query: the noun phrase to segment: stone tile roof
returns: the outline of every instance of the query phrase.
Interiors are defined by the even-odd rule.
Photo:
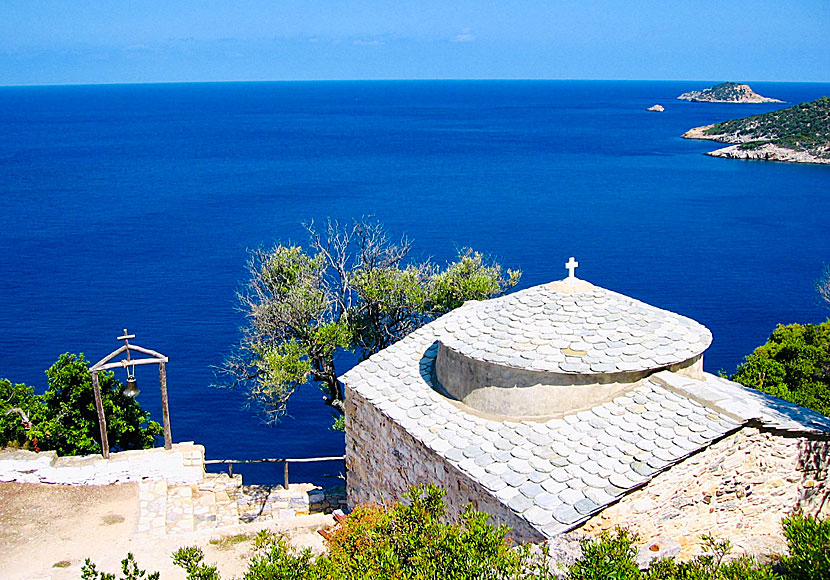
[[[469,358],[526,370],[573,374],[632,372],[655,369],[686,361],[700,354],[711,344],[712,336],[708,329],[693,320],[576,279],[576,284],[568,284],[567,280],[537,286],[498,298],[480,302],[470,302],[443,317],[438,323],[443,329],[440,338],[447,347]]]
[[[493,496],[549,538],[573,528],[629,492],[647,483],[653,476],[740,427],[749,419],[762,418],[768,425],[810,430],[820,429],[808,412],[805,423],[761,397],[739,406],[750,390],[714,377],[706,381],[696,381],[665,371],[651,376],[626,393],[596,407],[545,421],[492,420],[466,411],[466,407],[445,398],[435,390],[433,368],[438,346],[436,336],[443,333],[445,316],[368,359],[342,376],[343,382],[430,449],[491,492]]]
[[[803,433],[830,434],[830,418],[819,413],[801,406],[710,374],[706,374],[706,381],[698,381],[668,372],[661,372],[654,375],[655,380],[664,384],[676,393],[700,402],[708,407],[719,411],[743,422],[757,421],[765,428]]]

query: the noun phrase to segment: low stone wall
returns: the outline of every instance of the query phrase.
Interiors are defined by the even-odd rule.
[[[713,445],[682,463],[657,476],[643,488],[626,496],[584,524],[578,531],[594,537],[617,526],[625,527],[637,534],[642,545],[663,549],[670,545],[678,549],[681,558],[686,559],[701,552],[701,535],[708,534],[731,541],[735,554],[745,553],[759,555],[784,552],[786,546],[779,522],[797,507],[809,514],[830,515],[830,442],[783,434],[747,427]]]
[[[108,460],[99,455],[72,457],[59,457],[52,451],[38,453],[20,450],[0,451],[0,482],[37,483],[76,485],[104,485],[151,480],[164,480],[171,484],[187,484],[200,482],[204,475],[204,447],[188,442],[174,444],[171,450],[159,448],[112,453]]]
[[[504,523],[513,529],[512,536],[520,542],[544,540],[541,534],[495,499],[486,489],[463,474],[406,432],[397,424],[347,386],[346,391],[346,442],[347,498],[350,507],[367,502],[384,503],[403,499],[403,495],[413,485],[432,483],[446,490],[450,517],[457,517],[466,505],[472,503],[478,510],[491,514],[494,523]]]
[[[240,521],[245,522],[268,520],[286,518],[313,513],[330,513],[336,509],[346,509],[346,494],[343,486],[326,489],[307,483],[302,484],[293,484],[287,489],[280,485],[256,485],[242,486],[239,491],[238,503]]]

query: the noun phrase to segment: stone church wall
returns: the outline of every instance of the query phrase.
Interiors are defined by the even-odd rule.
[[[830,442],[778,433],[747,427],[712,445],[684,462],[657,476],[643,488],[630,494],[588,521],[578,531],[594,537],[617,526],[626,527],[640,536],[640,546],[657,546],[662,551],[669,545],[680,548],[680,557],[685,559],[701,552],[701,535],[708,534],[720,539],[730,539],[735,554],[748,553],[759,555],[784,552],[786,544],[780,526],[781,519],[798,507],[808,514],[830,515]]]
[[[508,524],[513,530],[512,535],[518,541],[543,541],[542,535],[492,497],[490,493],[407,433],[396,423],[352,390],[346,387],[346,444],[347,494],[349,507],[368,502],[383,503],[402,499],[405,492],[413,485],[431,483],[437,484],[447,492],[446,500],[450,517],[458,516],[465,506],[471,503],[479,510],[493,515],[491,522]]]

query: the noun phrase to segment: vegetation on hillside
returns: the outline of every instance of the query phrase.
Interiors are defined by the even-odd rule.
[[[773,558],[773,563],[762,563],[748,556],[725,561],[730,548],[729,542],[707,538],[707,552],[687,562],[664,559],[653,562],[649,570],[641,571],[636,563],[635,536],[622,529],[582,543],[582,557],[569,565],[552,563],[545,548],[512,545],[508,528],[487,523],[488,516],[468,507],[456,522],[447,522],[442,490],[430,485],[411,489],[407,504],[397,503],[391,506],[364,505],[357,508],[327,537],[328,555],[316,556],[308,550],[298,551],[291,548],[284,538],[263,531],[256,539],[254,553],[242,580],[552,580],[563,577],[573,580],[796,580],[830,579],[830,522],[795,514],[782,521],[789,555]],[[188,547],[174,552],[174,562],[186,571],[188,580],[222,580],[216,567],[205,562],[200,548]],[[131,553],[123,562],[123,580],[138,580],[158,578],[139,569]],[[88,559],[83,569],[82,580],[115,580],[115,575],[100,573]]]
[[[325,403],[343,413],[343,392],[335,365],[335,355],[340,349],[355,352],[363,359],[397,341],[427,322],[471,299],[481,300],[500,295],[517,284],[521,274],[510,269],[504,274],[500,265],[469,249],[459,252],[458,259],[442,269],[428,260],[416,262],[409,259],[411,243],[406,237],[397,242],[390,240],[382,225],[376,221],[364,219],[345,227],[330,221],[322,232],[308,224],[309,247],[278,245],[270,250],[258,249],[252,252],[249,264],[250,279],[238,296],[241,307],[248,317],[249,323],[234,354],[226,360],[223,369],[230,385],[246,388],[251,401],[271,420],[277,420],[285,414],[288,400],[298,387],[310,381],[316,382],[323,390]]]
[[[817,157],[830,158],[830,97],[822,97],[814,101],[804,103],[774,112],[718,123],[705,130],[705,134],[714,136],[720,141],[739,144],[741,149],[755,149],[769,143],[788,149],[807,152]]]
[[[826,415],[830,415],[830,320],[821,324],[803,324],[779,325],[773,332],[766,343],[747,356],[731,379],[744,385],[815,410]]]
[[[693,91],[682,94],[677,98],[680,100],[686,100],[706,102],[782,102],[782,101],[761,96],[756,93],[746,84],[733,82],[724,82],[699,91]]]
[[[7,446],[35,450],[55,450],[61,455],[80,455],[101,453],[100,434],[88,361],[81,355],[65,353],[47,372],[48,388],[43,395],[35,395],[33,388],[24,384],[13,384],[5,379],[0,379],[0,448]],[[107,433],[111,451],[148,448],[153,447],[155,440],[162,432],[160,424],[149,420],[149,414],[142,409],[137,401],[123,394],[123,386],[111,372],[101,372],[99,378],[103,405],[107,422]]]

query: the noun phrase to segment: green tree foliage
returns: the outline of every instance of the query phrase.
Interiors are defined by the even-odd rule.
[[[84,357],[66,353],[47,371],[48,388],[43,395],[34,395],[32,388],[24,385],[11,386],[9,381],[0,379],[0,433],[4,437],[1,443],[29,447],[36,437],[38,447],[43,450],[55,450],[61,455],[79,455],[101,453],[100,434],[88,361]],[[155,439],[162,431],[160,424],[149,420],[149,413],[143,411],[137,401],[123,394],[123,386],[111,372],[101,372],[99,376],[102,399],[107,425],[107,433],[111,451],[148,448],[153,446]],[[19,413],[5,413],[12,408],[22,408],[32,423],[31,429],[24,428]]]
[[[810,408],[826,415],[830,415],[830,321],[820,324],[802,324],[780,325],[775,329],[767,342],[745,358],[731,379],[744,385]]]
[[[499,295],[518,284],[520,272],[509,270],[504,274],[500,265],[469,249],[461,250],[457,260],[442,269],[429,260],[418,262],[409,259],[411,244],[407,238],[392,242],[379,222],[363,219],[347,227],[330,221],[322,233],[312,224],[306,226],[309,236],[308,248],[292,245],[279,245],[269,250],[260,248],[250,253],[248,283],[238,294],[241,307],[250,320],[237,349],[225,362],[222,370],[231,385],[246,388],[253,404],[258,405],[269,419],[277,420],[284,415],[289,397],[302,385],[313,380],[324,390],[326,404],[343,413],[343,394],[335,366],[335,354],[341,350],[354,351],[363,359],[397,341],[427,322],[472,299],[486,299]]]
[[[780,557],[780,562],[783,573],[786,578],[794,580],[830,580],[830,520],[820,520],[816,518],[807,517],[800,513],[796,513],[783,520],[783,528],[788,546],[788,555]]]
[[[583,557],[569,567],[568,578],[574,580],[597,580],[601,579],[630,580],[637,580],[641,578],[641,574],[635,560],[636,552],[632,544],[636,538],[623,529],[617,529],[614,534],[605,533],[596,540],[586,540],[582,542]]]
[[[36,417],[39,410],[39,399],[35,396],[33,388],[23,384],[13,384],[5,379],[0,379],[0,448],[5,446],[22,447],[32,446],[29,433],[32,417]]]

